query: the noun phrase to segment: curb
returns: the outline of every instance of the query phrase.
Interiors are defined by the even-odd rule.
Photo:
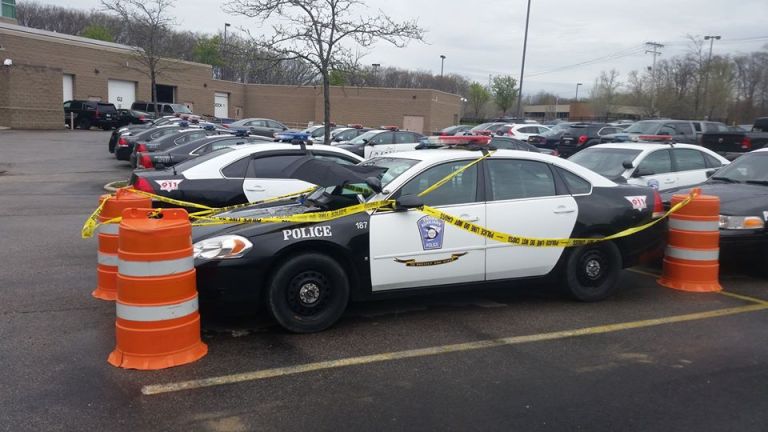
[[[118,189],[124,187],[128,185],[128,181],[124,180],[119,180],[121,181],[114,181],[105,185],[104,186],[104,190],[111,193],[115,193]]]

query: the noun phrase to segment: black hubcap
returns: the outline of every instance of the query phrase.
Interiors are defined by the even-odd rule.
[[[307,316],[313,316],[322,313],[326,308],[332,296],[332,291],[327,277],[321,273],[314,271],[305,271],[298,274],[292,278],[289,284],[287,295],[288,304],[291,310],[298,315]]]
[[[580,283],[585,286],[596,287],[603,283],[609,271],[609,262],[606,255],[599,249],[591,249],[583,254],[579,261],[579,265],[578,278]]]

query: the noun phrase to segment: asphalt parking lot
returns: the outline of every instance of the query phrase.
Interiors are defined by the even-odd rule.
[[[96,281],[96,240],[80,240],[80,226],[95,206],[106,182],[127,178],[130,169],[106,151],[107,132],[44,132],[0,131],[0,366],[1,430],[191,430],[214,431],[267,430],[717,430],[768,431],[768,283],[739,268],[726,268],[722,276],[723,294],[690,294],[657,286],[652,267],[623,272],[620,293],[603,303],[581,304],[561,296],[554,287],[533,285],[519,288],[396,300],[354,306],[335,327],[316,335],[289,335],[263,317],[230,315],[221,310],[204,318],[203,340],[209,345],[209,354],[196,363],[168,370],[150,372],[116,369],[105,362],[114,345],[114,304],[91,298]]]

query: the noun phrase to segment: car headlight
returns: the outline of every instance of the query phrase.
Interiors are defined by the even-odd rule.
[[[235,235],[223,235],[200,241],[194,244],[194,258],[199,259],[211,260],[240,258],[252,248],[252,243],[247,239],[243,237]]]
[[[734,216],[720,215],[719,224],[720,229],[736,230],[743,229],[763,229],[765,225],[764,221],[761,217],[755,216]]]

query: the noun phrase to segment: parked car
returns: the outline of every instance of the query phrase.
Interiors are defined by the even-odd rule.
[[[170,168],[161,170],[135,170],[129,183],[136,189],[172,198],[215,207],[220,207],[262,200],[304,190],[312,185],[307,182],[286,177],[285,168],[293,162],[306,156],[307,152],[296,144],[270,143],[224,148],[178,164]],[[338,147],[322,145],[310,145],[311,153],[314,157],[328,159],[341,164],[356,164],[363,159]]]
[[[392,153],[413,150],[424,136],[414,132],[391,129],[384,130],[380,129],[375,129],[367,132],[353,139],[347,144],[340,144],[335,147],[342,148],[367,159],[376,156]]]
[[[260,217],[272,215],[291,215],[337,210],[359,202],[361,196],[368,202],[395,200],[396,211],[360,212],[321,222],[293,222],[282,224],[244,224],[222,227],[196,227],[193,231],[197,284],[203,302],[213,296],[260,300],[283,328],[293,332],[316,332],[330,327],[341,317],[350,301],[361,301],[444,288],[475,289],[479,285],[497,286],[536,278],[560,286],[580,301],[597,301],[608,297],[620,287],[621,269],[636,264],[640,256],[662,243],[663,228],[660,224],[628,237],[574,248],[552,247],[535,248],[501,243],[437,218],[425,215],[419,208],[424,205],[467,219],[480,226],[515,235],[538,238],[585,237],[610,234],[650,222],[664,212],[660,197],[652,188],[620,185],[566,160],[528,152],[497,150],[481,163],[468,168],[430,194],[418,196],[437,181],[477,160],[479,152],[455,149],[438,149],[400,153],[372,159],[362,165],[384,169],[374,190],[369,183],[353,183],[368,194],[336,186],[319,189],[304,198],[232,212],[231,217]]]
[[[335,129],[331,133],[331,144],[334,145],[344,144],[357,137],[371,130],[370,128],[366,128],[359,125],[354,126],[356,127],[344,127]],[[322,136],[315,141],[318,143],[324,143],[324,137]]]
[[[483,123],[471,128],[468,133],[476,135],[490,135],[494,134],[497,129],[503,126],[508,123],[502,122],[490,122],[488,123]]]
[[[169,103],[160,102],[156,103],[149,102],[137,101],[131,105],[131,110],[141,111],[148,113],[156,113],[155,107],[157,107],[157,111],[160,115],[187,114],[192,114],[192,112],[185,104]]]
[[[692,144],[698,144],[699,140],[694,127],[693,122],[682,120],[645,120],[637,122],[620,132],[603,136],[600,142],[623,142],[642,141],[644,136],[651,136],[656,135],[667,136],[671,136],[674,142]]]
[[[187,160],[213,152],[223,148],[240,145],[263,143],[272,143],[273,141],[266,137],[256,136],[213,135],[209,136],[172,147],[166,150],[142,154],[138,159],[139,166],[142,168],[149,168],[162,169],[176,165]]]
[[[271,119],[255,118],[246,118],[223,126],[233,130],[233,131],[242,130],[247,130],[252,135],[259,135],[274,138],[275,133],[287,131],[287,127],[281,123]]]
[[[564,130],[557,145],[557,150],[561,157],[568,157],[584,149],[600,143],[603,136],[616,133],[621,129],[601,123],[577,123],[571,125]]]
[[[523,124],[506,124],[496,130],[494,134],[499,135],[508,136],[527,141],[530,136],[543,134],[549,131],[549,127],[542,125],[521,123]]]
[[[716,196],[720,198],[720,259],[730,259],[748,262],[764,272],[768,270],[768,231],[765,226],[768,219],[768,147],[746,153],[719,171],[698,187],[704,195]],[[690,193],[689,188],[671,190],[662,196],[667,206],[674,193]]]
[[[117,127],[119,123],[116,107],[111,103],[83,100],[71,100],[63,103],[64,115],[65,124],[70,125],[74,120],[74,127],[87,130],[94,126],[107,130]]]
[[[707,132],[702,136],[701,145],[714,151],[732,160],[747,152],[765,147],[768,142],[768,117],[756,119],[750,131],[729,131]]]
[[[182,121],[180,118],[173,116],[165,116],[158,119],[152,120],[147,123],[141,124],[126,125],[115,129],[112,133],[108,145],[108,149],[110,153],[114,153],[118,142],[121,136],[129,136],[154,127],[170,124]]]
[[[434,136],[452,136],[461,134],[466,132],[470,130],[473,126],[465,125],[453,125],[455,126],[450,126],[438,131],[435,131],[431,134]]]
[[[624,182],[634,185],[649,186],[662,191],[685,186],[690,186],[704,182],[722,166],[728,165],[729,161],[716,153],[696,145],[682,144],[634,143],[615,143],[611,144],[599,144],[574,154],[568,159],[616,182]]]
[[[552,155],[557,156],[556,151],[548,149],[539,148],[525,141],[506,136],[495,136],[489,141],[489,146],[497,149],[516,150],[527,151]]]
[[[138,161],[143,154],[148,154],[154,152],[167,150],[176,146],[200,139],[208,136],[226,134],[232,136],[229,132],[224,131],[212,127],[198,128],[180,129],[174,133],[169,134],[147,142],[139,142],[134,146],[133,151],[130,157],[130,164],[135,169],[138,165]]]
[[[128,125],[136,125],[151,124],[156,115],[140,111],[127,109],[118,109],[117,112],[118,124],[118,128]]]
[[[176,133],[183,128],[188,128],[187,122],[175,122],[159,126],[150,128],[137,133],[133,135],[123,135],[119,137],[115,149],[115,157],[117,160],[130,161],[135,146],[140,143],[146,143],[164,136]]]

